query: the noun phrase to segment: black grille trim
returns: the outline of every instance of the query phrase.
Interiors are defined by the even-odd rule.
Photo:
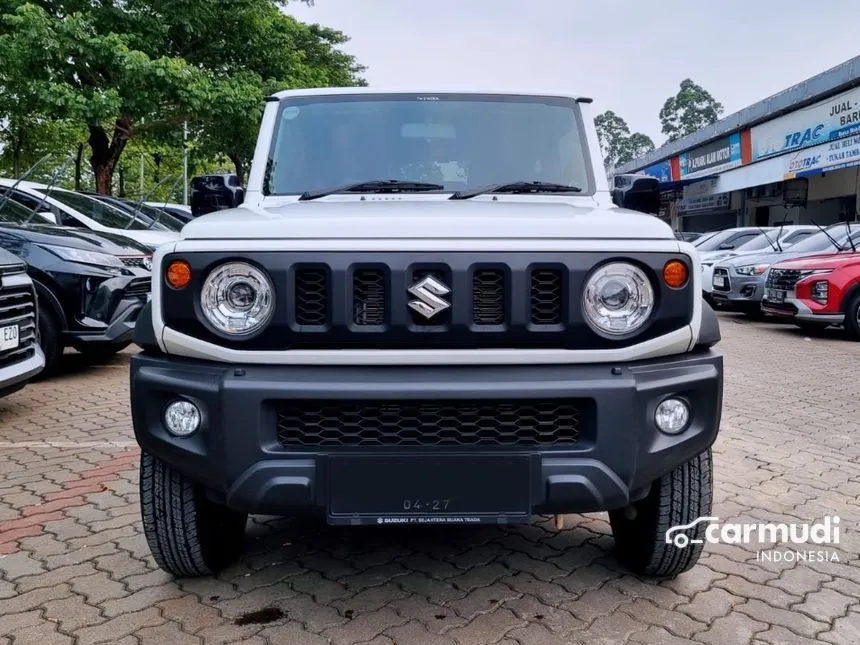
[[[429,401],[395,400],[359,401],[349,400],[291,400],[279,401],[276,408],[278,441],[284,448],[369,447],[453,447],[570,446],[579,442],[584,424],[586,401],[566,399],[501,400],[449,400]]]
[[[796,284],[803,276],[803,271],[794,269],[771,269],[768,274],[766,281],[766,288],[776,289],[789,291],[794,289]]]
[[[531,271],[530,282],[530,320],[533,325],[557,325],[562,323],[564,306],[564,283],[563,274],[560,269],[548,268],[536,268]]]
[[[731,282],[728,270],[724,268],[715,268],[713,274],[715,276],[722,276],[725,278],[724,287],[718,287],[713,284],[713,279],[711,287],[714,291],[727,292],[731,292]]]
[[[314,326],[325,326],[330,322],[329,273],[327,269],[322,267],[313,268],[298,268],[295,272],[294,288],[296,297],[295,304],[295,317],[297,325]]]
[[[387,277],[384,269],[357,269],[353,275],[353,324],[361,326],[376,326],[385,324],[387,307],[390,300]]]
[[[140,278],[132,281],[126,286],[124,292],[126,296],[133,297],[145,297],[151,293],[151,278]]]
[[[499,269],[478,269],[473,273],[472,288],[472,304],[473,308],[472,321],[474,325],[483,326],[502,325],[505,320],[505,308],[507,296],[507,288],[504,270]]]
[[[680,259],[692,269],[690,261],[677,253],[640,252],[609,256],[604,252],[471,252],[269,251],[244,253],[242,257],[266,269],[276,289],[275,310],[269,325],[253,338],[233,339],[214,333],[200,317],[198,300],[200,280],[190,289],[161,291],[163,322],[171,329],[222,347],[244,351],[327,350],[548,349],[582,350],[622,348],[669,333],[690,323],[695,298],[691,284],[675,291],[665,286],[659,276],[666,261]],[[660,305],[642,332],[626,339],[606,338],[594,332],[585,320],[581,305],[582,288],[593,268],[611,259],[622,259],[639,264],[654,284]],[[477,271],[501,269],[505,280],[504,321],[500,324],[475,325],[474,278]],[[427,308],[409,306],[413,300],[425,300],[409,289],[430,270],[449,288],[440,295],[451,306],[427,319]],[[220,252],[170,253],[163,262],[180,259],[190,262],[193,276],[205,276],[211,267],[233,256]],[[373,283],[355,282],[358,270],[381,269],[386,276],[384,297]],[[477,322],[496,321],[497,304],[484,308],[492,300],[481,294]],[[385,320],[381,325],[377,305],[385,299]],[[532,295],[532,282],[538,292]]]

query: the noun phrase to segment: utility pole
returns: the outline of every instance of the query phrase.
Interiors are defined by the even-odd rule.
[[[188,147],[187,143],[188,133],[188,123],[186,119],[184,122],[183,137],[183,147],[184,151],[183,160],[183,178],[184,182],[183,201],[183,205],[188,205]]]

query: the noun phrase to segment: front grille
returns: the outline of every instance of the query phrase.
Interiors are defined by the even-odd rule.
[[[328,272],[322,268],[302,268],[295,271],[295,280],[296,308],[295,317],[298,325],[323,326],[329,323],[329,303]]]
[[[151,291],[151,279],[147,278],[139,278],[131,281],[125,288],[124,292],[127,297],[146,297]]]
[[[595,332],[584,318],[581,303],[583,285],[594,268],[607,258],[605,253],[370,251],[340,252],[290,252],[270,251],[249,253],[248,259],[266,270],[276,288],[275,313],[267,327],[252,338],[226,339],[202,324],[194,290],[164,290],[161,295],[165,322],[170,328],[202,340],[241,351],[330,350],[409,350],[556,349],[575,350],[621,348],[662,336],[690,324],[694,301],[692,285],[675,291],[657,279],[666,262],[679,257],[677,253],[632,253],[629,259],[647,268],[659,304],[647,326],[639,333],[625,338],[608,338]],[[183,254],[181,258],[192,263],[192,274],[204,275],[219,254]]]
[[[714,269],[714,273],[713,274],[715,278],[722,276],[724,280],[722,286],[718,286],[712,282],[712,286],[715,291],[719,291],[728,292],[731,290],[731,285],[728,270],[724,268],[719,267]]]
[[[477,270],[473,276],[472,287],[473,321],[474,325],[498,325],[504,322],[506,288],[504,271],[496,269]]]
[[[387,283],[385,272],[380,269],[363,269],[355,272],[353,278],[353,323],[360,326],[375,325],[382,325],[385,321],[386,303],[388,299]]]
[[[531,313],[530,319],[533,325],[556,325],[562,322],[563,306],[563,279],[561,270],[551,269],[533,270],[531,274],[530,287]]]
[[[550,446],[575,444],[580,437],[583,415],[583,401],[564,399],[543,400],[423,401],[402,400],[362,401],[300,400],[280,401],[277,407],[277,430],[279,443],[286,448],[354,447],[396,447],[421,446],[436,447],[481,446]]]
[[[768,274],[766,281],[766,288],[790,291],[793,290],[796,284],[802,277],[802,271],[793,269],[771,269]]]
[[[5,367],[19,362],[33,356],[35,352],[36,336],[36,311],[34,294],[31,285],[22,285],[4,288],[0,288],[0,328],[18,325],[18,346],[0,352],[0,367]]]
[[[120,257],[120,259],[125,266],[131,267],[135,267],[144,268],[144,256],[134,256],[128,257]]]

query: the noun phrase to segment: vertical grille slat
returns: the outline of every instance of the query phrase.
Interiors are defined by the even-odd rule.
[[[385,272],[380,269],[360,269],[355,272],[353,278],[353,323],[360,326],[383,325],[386,320],[386,312],[389,302],[388,289]]]
[[[556,325],[562,323],[563,305],[563,275],[561,269],[536,269],[531,272],[530,283],[530,320],[533,325]]]
[[[472,287],[473,325],[499,325],[505,322],[505,298],[506,294],[505,275],[501,269],[482,269],[476,271],[473,276]]]
[[[322,326],[328,324],[330,319],[329,286],[329,275],[327,270],[323,268],[302,268],[295,271],[295,289],[296,299],[295,308],[297,325]]]

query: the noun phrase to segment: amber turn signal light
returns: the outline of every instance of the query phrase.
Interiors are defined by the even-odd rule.
[[[678,260],[671,260],[665,264],[663,271],[663,277],[664,281],[669,287],[676,288],[681,288],[686,284],[689,277],[689,273],[686,264]]]
[[[166,272],[166,280],[169,285],[176,289],[182,289],[189,285],[191,281],[191,268],[187,261],[181,260],[173,260],[168,266]]]

